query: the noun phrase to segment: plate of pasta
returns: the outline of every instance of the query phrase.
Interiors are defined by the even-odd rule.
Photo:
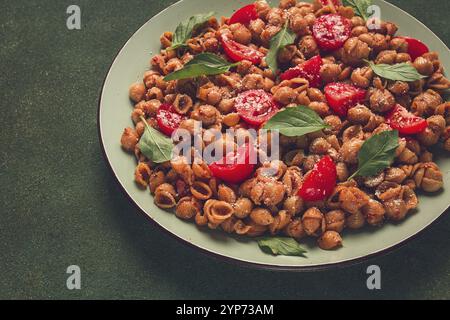
[[[450,106],[446,94],[450,84],[444,72],[450,68],[450,52],[446,45],[424,25],[402,10],[382,0],[316,0],[309,2],[282,0],[278,2],[225,0],[209,2],[206,13],[203,0],[182,0],[154,16],[133,35],[117,55],[105,79],[99,105],[99,134],[106,160],[122,189],[139,209],[165,231],[186,243],[222,259],[265,268],[291,270],[313,270],[354,263],[400,246],[429,226],[445,213],[449,205]]]

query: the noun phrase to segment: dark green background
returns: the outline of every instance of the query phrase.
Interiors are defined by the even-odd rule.
[[[416,239],[397,251],[356,266],[324,272],[308,273],[285,273],[247,269],[215,260],[181,244],[161,231],[139,213],[118,188],[102,156],[98,140],[96,122],[98,97],[104,77],[115,55],[127,39],[146,21],[174,1],[132,0],[110,1],[50,0],[30,1],[2,1],[0,13],[0,88],[1,92],[0,179],[0,298],[52,299],[57,298],[129,298],[178,299],[251,298],[272,299],[285,298],[450,298],[450,257],[449,244],[450,216],[446,216]],[[450,40],[450,31],[447,23],[450,0],[391,0],[397,5],[420,19],[448,44]],[[382,290],[377,292],[367,291],[365,270],[372,263],[382,267]],[[66,8],[71,4],[78,4],[82,11],[82,31],[69,31],[66,27]],[[82,291],[66,290],[66,268],[74,263],[82,268]]]

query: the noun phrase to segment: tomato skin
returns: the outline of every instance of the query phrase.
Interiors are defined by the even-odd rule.
[[[339,6],[341,5],[341,1],[339,0],[331,0],[331,2],[332,2],[334,6]],[[329,2],[329,0],[319,0],[320,2],[323,6],[327,6]]]
[[[332,193],[336,185],[337,179],[337,170],[335,164],[330,156],[326,156],[317,163],[312,171],[306,176],[304,181],[300,189],[298,194],[303,200],[308,201],[320,201],[325,199],[329,197]]]
[[[216,162],[209,165],[209,168],[213,176],[217,178],[226,182],[234,184],[238,184],[246,180],[253,174],[256,164],[251,164],[250,161],[253,154],[254,150],[249,144],[242,145],[244,146],[239,147],[236,153],[231,153],[225,156],[223,160],[224,164],[220,164]]]
[[[252,4],[245,6],[236,11],[231,17],[229,21],[230,26],[232,24],[238,23],[247,24],[254,20],[258,19],[259,17],[258,13],[256,9],[256,5],[255,4]]]
[[[286,71],[280,76],[281,80],[289,80],[298,77],[306,78],[309,82],[311,87],[317,88],[321,86],[322,81],[320,73],[320,70],[323,64],[323,61],[320,55],[318,55],[301,64],[295,67],[291,68]]]
[[[297,77],[301,74],[301,65],[298,65],[298,66],[290,68],[284,72],[280,75],[280,79],[284,81],[286,80],[290,80]]]
[[[315,22],[312,29],[314,38],[321,49],[327,51],[331,51],[336,50],[342,47],[346,41],[350,38],[351,34],[352,27],[350,20],[347,19],[337,14],[327,14],[329,15],[324,15],[318,18]]]
[[[265,55],[258,51],[250,47],[241,44],[233,40],[228,39],[225,35],[221,35],[221,43],[226,54],[228,58],[234,62],[239,62],[243,60],[247,60],[251,62],[255,65],[259,65],[261,63],[262,59]]]
[[[365,100],[366,95],[367,91],[353,85],[344,83],[329,83],[325,88],[325,96],[329,105],[339,116],[344,117],[347,115],[348,109],[361,102]]]
[[[176,112],[172,105],[168,104],[162,104],[159,108],[157,112],[156,118],[160,131],[164,134],[170,137],[173,133],[179,126],[182,121],[186,119],[185,115],[181,115]]]
[[[269,93],[261,89],[257,90],[250,90],[240,93],[237,97],[235,101],[235,108],[237,112],[244,121],[252,126],[256,127],[260,126],[271,118],[274,114],[278,112],[279,108],[278,104],[273,100],[273,96]]]
[[[428,126],[428,124],[426,120],[420,117],[416,116],[408,111],[407,109],[400,105],[396,105],[396,106],[386,118],[386,122],[390,125],[393,130],[398,130],[400,134],[407,135],[412,135],[420,133],[424,131]]]
[[[409,37],[399,37],[397,38],[404,39],[408,44],[408,53],[411,57],[413,62],[416,58],[423,56],[422,55],[429,52],[429,48],[421,41],[417,39]]]

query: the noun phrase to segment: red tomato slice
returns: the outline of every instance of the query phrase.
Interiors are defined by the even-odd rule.
[[[264,54],[258,51],[257,50],[241,44],[235,41],[228,39],[222,35],[221,40],[222,45],[226,54],[231,61],[235,62],[239,62],[245,60],[251,61],[255,65],[260,64]]]
[[[238,113],[244,121],[251,125],[255,126],[259,126],[270,119],[274,114],[278,112],[279,107],[273,99],[273,96],[269,93],[261,89],[259,90],[251,90],[240,93],[237,97],[235,101],[235,108]]]
[[[251,4],[241,8],[234,13],[230,19],[229,22],[230,25],[236,23],[248,24],[250,21],[255,20],[259,17],[255,4]]]
[[[322,82],[320,71],[323,64],[323,61],[320,55],[318,55],[298,66],[293,68],[289,69],[280,76],[281,80],[289,80],[298,77],[306,78],[309,82],[311,87],[319,88]]]
[[[325,96],[329,105],[339,116],[344,117],[347,115],[348,109],[365,100],[366,94],[366,90],[360,88],[350,84],[344,83],[329,83],[325,88]]]
[[[413,61],[424,54],[429,52],[429,49],[424,43],[417,39],[409,37],[397,37],[403,39],[408,43],[408,53],[411,57]]]
[[[163,133],[168,136],[172,136],[173,132],[177,129],[182,121],[186,119],[186,117],[177,113],[174,109],[172,105],[166,104],[162,104],[159,108],[156,117],[159,129]]]
[[[387,117],[387,123],[394,129],[399,131],[399,133],[406,135],[411,135],[420,133],[424,131],[428,126],[428,124],[426,120],[420,117],[416,116],[408,111],[407,109],[400,105],[396,105],[394,109]]]
[[[299,191],[299,196],[306,201],[320,201],[325,199],[329,197],[332,193],[336,185],[337,177],[337,171],[336,166],[330,156],[325,156],[316,164],[314,168],[310,173],[306,175],[305,179]]]
[[[239,147],[236,153],[233,152],[226,155],[222,161],[224,163],[219,163],[215,162],[208,166],[213,176],[226,182],[236,184],[240,183],[246,180],[251,176],[254,171],[256,164],[251,164],[250,161],[252,157],[251,156],[254,151],[249,145],[250,144],[246,144],[240,147]]]
[[[319,0],[320,2],[323,6],[326,6],[330,3],[328,2],[332,2],[334,6],[339,6],[341,5],[341,1],[339,0]]]
[[[313,35],[315,39],[321,49],[328,51],[336,50],[342,47],[346,41],[350,38],[351,34],[352,26],[350,20],[347,19],[337,14],[330,14],[328,15],[324,15],[317,19],[314,24],[312,29],[313,31]]]

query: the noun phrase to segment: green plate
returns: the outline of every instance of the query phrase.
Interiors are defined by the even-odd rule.
[[[254,241],[231,237],[219,231],[200,230],[192,223],[186,223],[176,218],[174,214],[163,211],[155,206],[149,192],[138,189],[134,182],[135,159],[121,150],[120,138],[124,128],[133,124],[130,118],[132,106],[128,98],[128,88],[131,83],[141,81],[144,71],[148,69],[150,57],[160,51],[159,37],[165,31],[173,31],[179,22],[195,14],[211,11],[215,11],[218,17],[231,15],[234,9],[239,8],[251,1],[225,0],[208,1],[205,8],[206,0],[184,0],[173,5],[151,19],[133,35],[118,54],[112,65],[104,83],[99,108],[99,126],[100,138],[107,161],[122,188],[129,197],[146,215],[163,229],[188,244],[225,260],[230,260],[250,265],[274,269],[297,270],[319,269],[356,262],[368,257],[397,247],[426,228],[445,212],[449,205],[450,189],[450,163],[444,153],[436,154],[436,160],[444,173],[446,189],[437,195],[432,196],[420,195],[420,208],[402,223],[394,224],[388,223],[380,229],[365,228],[357,232],[345,232],[344,237],[344,247],[335,251],[322,251],[312,242],[304,243],[308,250],[307,258],[280,256],[276,257],[262,253]],[[380,6],[383,19],[397,23],[400,29],[398,34],[411,36],[422,40],[434,51],[438,51],[445,68],[450,71],[450,52],[444,43],[423,24],[397,7],[383,1],[378,0],[373,2]]]

